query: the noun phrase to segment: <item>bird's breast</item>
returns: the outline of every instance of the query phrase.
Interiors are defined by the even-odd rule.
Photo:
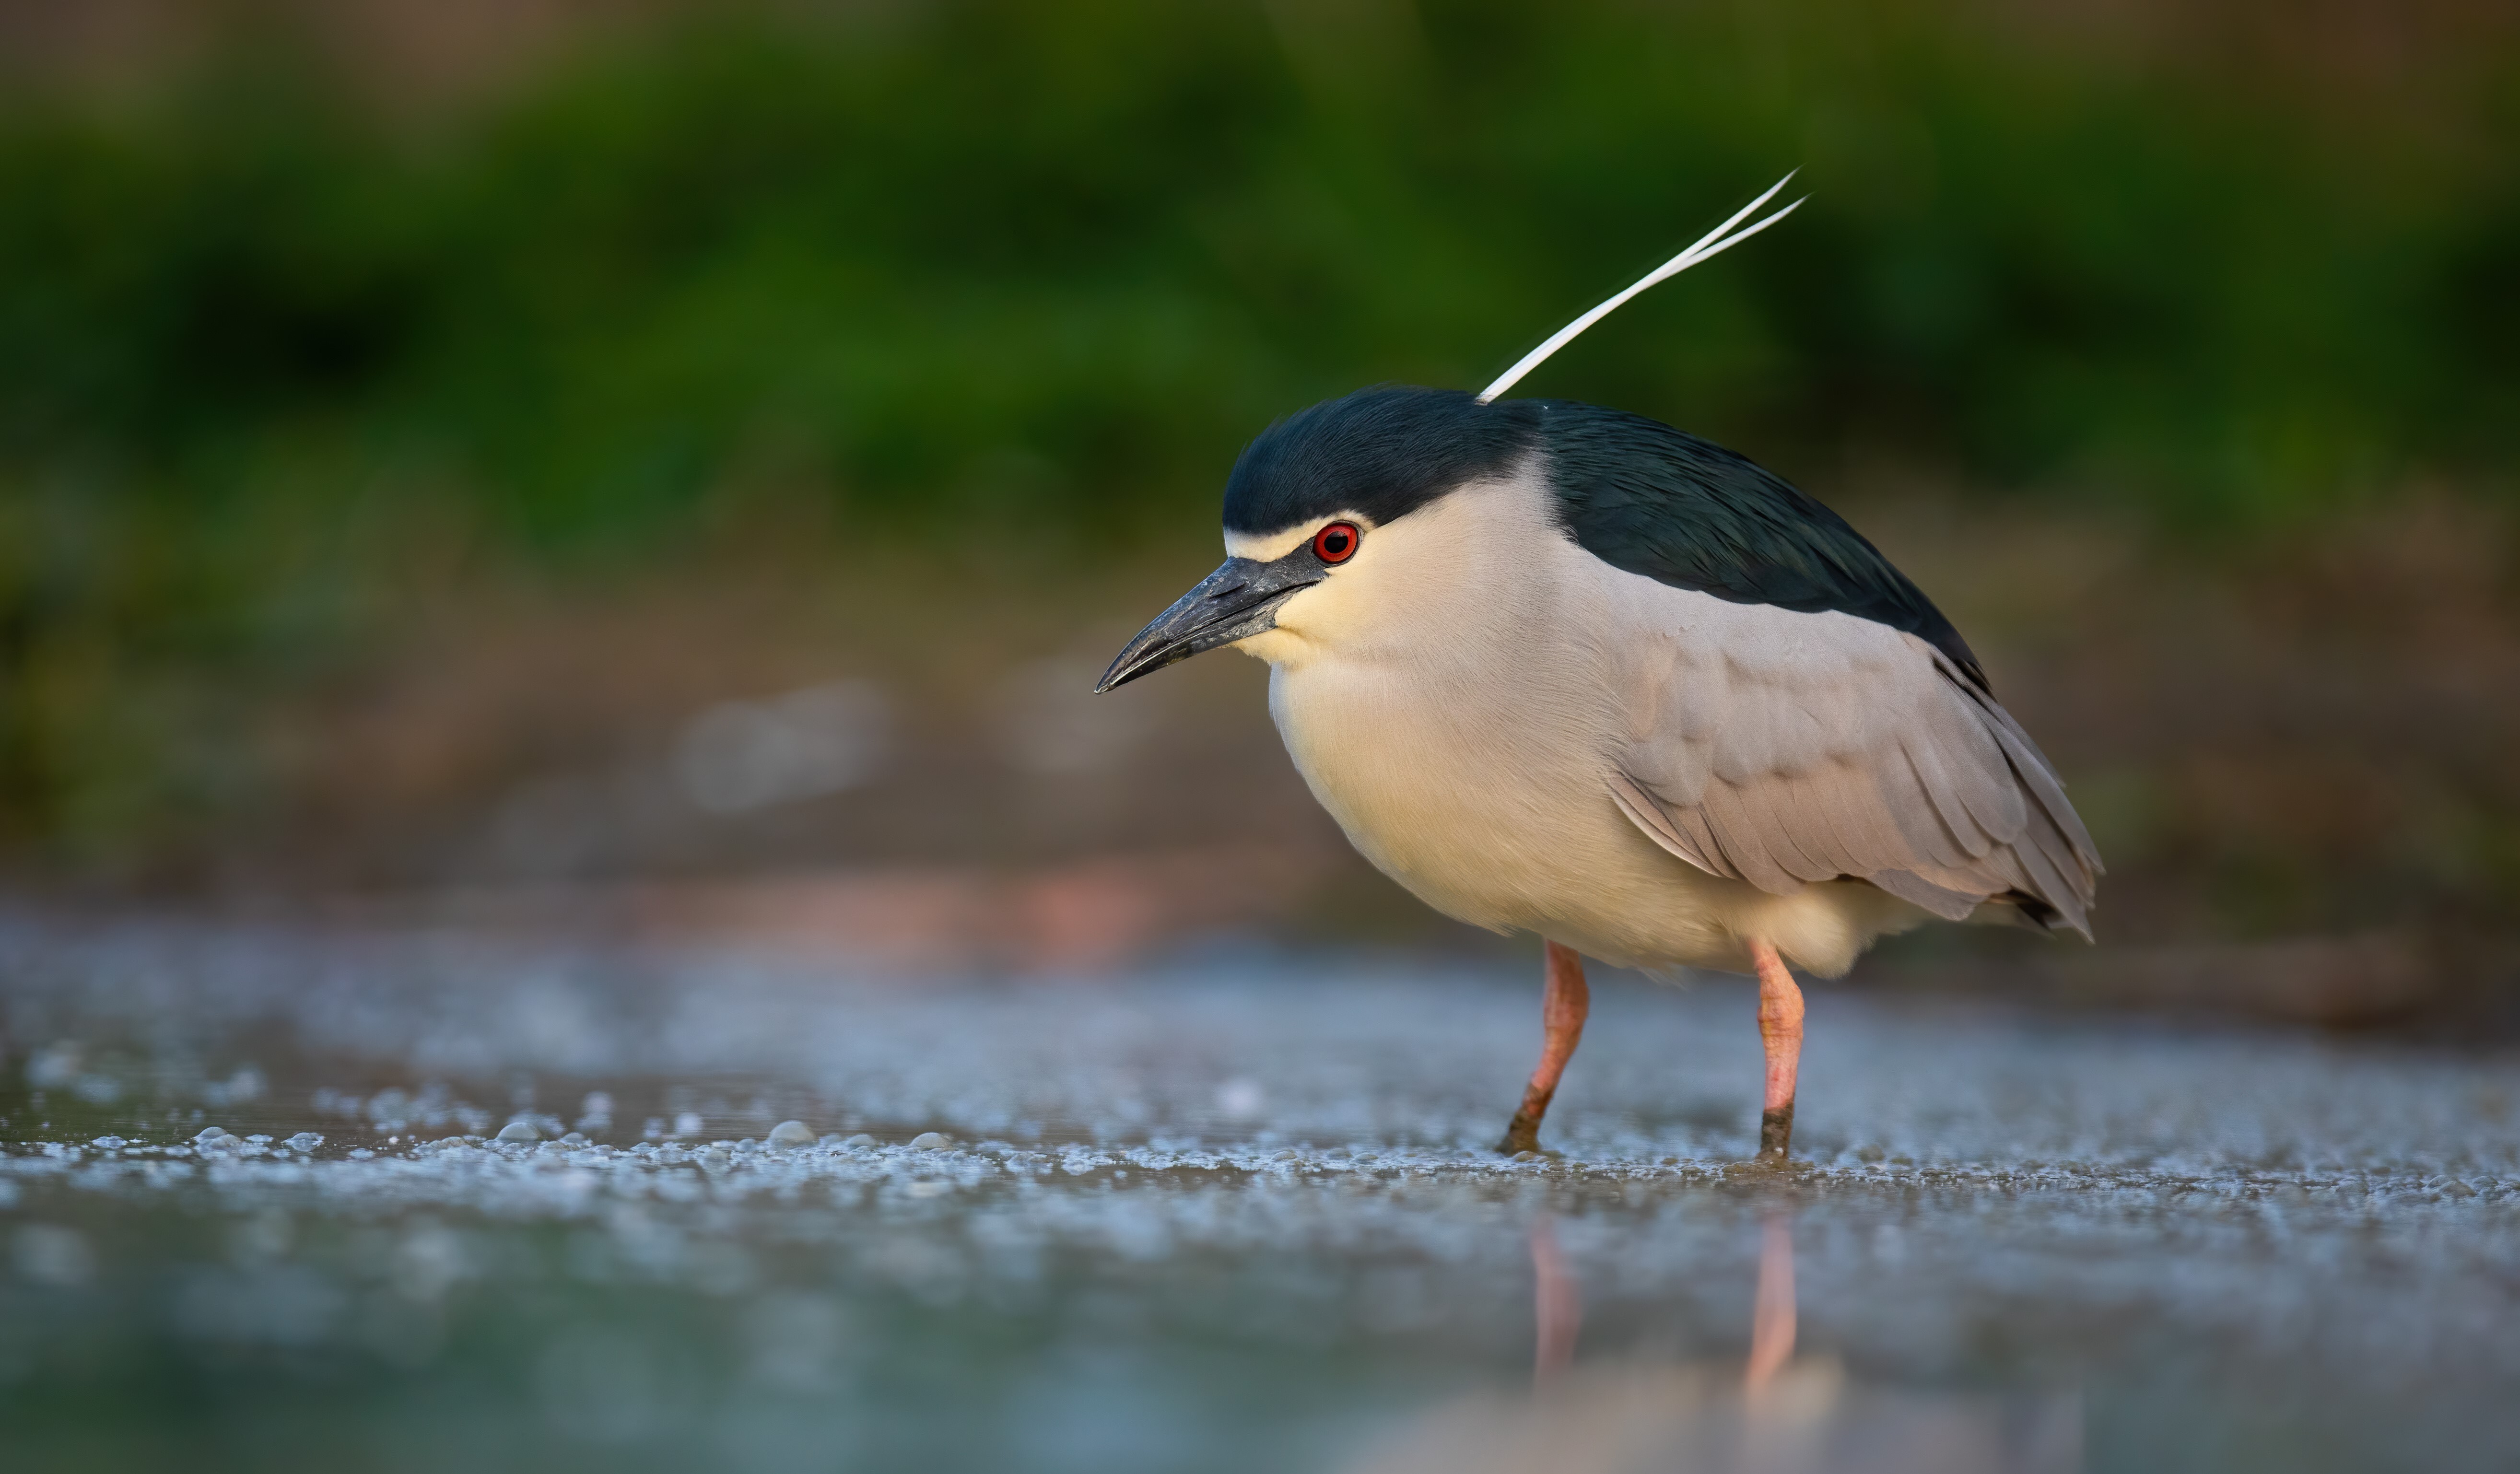
[[[1567,693],[1525,682],[1499,691],[1474,672],[1406,662],[1321,659],[1272,670],[1271,708],[1291,758],[1319,800],[1369,861],[1441,912],[1484,927],[1546,929],[1601,870],[1633,863],[1635,838],[1609,800],[1596,715]]]

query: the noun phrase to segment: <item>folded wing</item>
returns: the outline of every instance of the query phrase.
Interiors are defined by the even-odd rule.
[[[1632,741],[1611,776],[1612,795],[1631,820],[1670,852],[1706,871],[1783,895],[1813,881],[1862,879],[1942,917],[1961,919],[1990,899],[2013,906],[2030,922],[2086,935],[2101,860],[2043,753],[1990,693],[1945,652],[1917,636],[1845,613],[1796,611],[1676,593],[1659,600],[1661,636],[1640,649],[1630,704]]]

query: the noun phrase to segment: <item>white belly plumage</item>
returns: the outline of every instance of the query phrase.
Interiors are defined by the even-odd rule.
[[[1824,976],[1841,974],[1875,936],[1925,920],[1924,914],[1861,882],[1823,883],[1782,897],[1697,870],[1659,847],[1623,815],[1609,794],[1609,756],[1592,749],[1586,725],[1544,695],[1484,706],[1475,687],[1332,661],[1273,669],[1270,706],[1289,752],[1314,794],[1369,861],[1438,912],[1483,928],[1533,931],[1610,963],[1661,971],[1683,966],[1747,972],[1746,937],[1763,935],[1795,964]]]

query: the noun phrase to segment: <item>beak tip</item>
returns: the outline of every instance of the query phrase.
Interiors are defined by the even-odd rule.
[[[1281,570],[1233,558],[1158,615],[1121,649],[1093,690],[1095,694],[1104,693],[1203,651],[1233,644],[1249,635],[1273,627],[1275,608],[1293,593],[1320,579],[1298,575],[1290,579]]]

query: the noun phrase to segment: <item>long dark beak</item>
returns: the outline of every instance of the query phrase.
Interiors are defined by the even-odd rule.
[[[1099,694],[1191,656],[1274,628],[1277,609],[1289,596],[1324,579],[1327,569],[1300,550],[1297,556],[1267,563],[1239,558],[1230,558],[1153,620],[1121,649],[1096,689]]]

